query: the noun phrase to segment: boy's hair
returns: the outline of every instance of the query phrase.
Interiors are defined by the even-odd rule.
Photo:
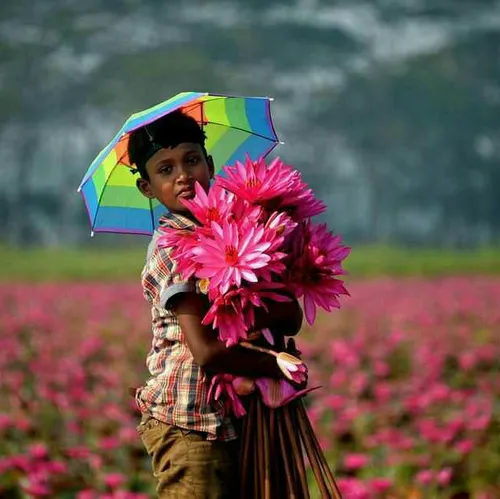
[[[135,165],[140,175],[143,179],[150,180],[146,168],[146,164],[155,152],[162,148],[175,148],[180,144],[185,142],[200,144],[206,157],[208,156],[205,147],[206,135],[198,123],[195,119],[185,114],[180,110],[176,110],[145,126],[131,132],[128,145],[128,153],[131,165]]]

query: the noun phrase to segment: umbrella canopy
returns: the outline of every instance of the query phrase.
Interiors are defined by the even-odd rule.
[[[207,137],[206,146],[208,153],[213,156],[216,172],[223,166],[233,164],[237,161],[244,161],[246,153],[254,160],[267,155],[279,142],[273,124],[270,109],[271,98],[263,97],[237,97],[195,92],[183,92],[153,107],[130,116],[113,139],[94,159],[78,188],[84,198],[90,222],[92,232],[112,232],[151,235],[157,226],[159,217],[165,212],[165,208],[155,200],[149,200],[140,193],[135,184],[137,176],[133,174],[127,151],[129,137],[131,132],[158,119],[175,110],[180,109],[186,114],[192,116],[203,128]]]

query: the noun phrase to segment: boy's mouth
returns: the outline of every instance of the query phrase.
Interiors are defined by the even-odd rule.
[[[194,187],[188,187],[179,191],[179,192],[177,195],[177,197],[190,199],[194,197],[195,196],[195,192]]]

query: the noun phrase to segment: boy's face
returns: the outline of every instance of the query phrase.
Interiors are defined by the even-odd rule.
[[[146,163],[146,169],[150,179],[137,179],[137,186],[143,195],[151,199],[155,198],[173,213],[180,213],[190,211],[182,204],[181,199],[191,199],[195,196],[194,185],[196,181],[208,192],[210,181],[214,174],[214,167],[211,157],[206,158],[201,145],[194,143],[182,143],[174,148],[163,148],[156,152]]]

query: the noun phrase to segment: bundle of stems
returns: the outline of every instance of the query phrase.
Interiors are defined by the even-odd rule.
[[[251,395],[249,402],[248,413],[243,422],[240,461],[241,484],[240,499],[310,499],[305,460],[306,456],[323,499],[341,499],[342,497],[313,429],[304,406],[302,399],[297,399],[285,406],[275,409],[268,408],[257,395]]]

